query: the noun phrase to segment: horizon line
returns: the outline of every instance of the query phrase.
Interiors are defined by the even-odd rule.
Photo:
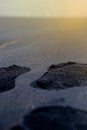
[[[13,15],[15,16],[7,15],[9,16],[5,15],[3,16],[1,15],[0,14],[0,19],[2,17],[3,18],[10,17],[17,18],[15,17],[20,18],[87,18],[87,16],[21,16]]]

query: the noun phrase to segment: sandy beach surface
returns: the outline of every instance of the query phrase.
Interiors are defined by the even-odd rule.
[[[39,20],[41,21],[36,20],[36,22],[35,22],[31,20],[23,20],[22,21],[21,25],[20,22],[22,20],[13,19],[1,19],[0,42],[0,68],[5,67],[7,67],[15,64],[16,65],[21,66],[28,67],[32,70],[28,72],[17,77],[15,81],[15,87],[9,91],[6,91],[2,93],[0,93],[0,130],[8,130],[12,127],[16,125],[21,125],[23,120],[23,116],[39,107],[50,106],[68,106],[85,111],[87,111],[87,87],[76,87],[62,90],[58,91],[54,90],[49,90],[51,91],[34,88],[30,86],[30,83],[33,82],[42,76],[47,70],[50,65],[55,64],[62,63],[60,62],[74,61],[82,63],[87,63],[87,35],[86,37],[87,29],[87,20],[83,21],[80,21],[80,27],[77,21],[72,23],[69,20],[69,24],[66,20],[66,27],[64,23],[63,23],[56,21],[56,24],[53,19],[49,25],[49,20],[45,21],[46,20]],[[70,28],[71,26],[72,24],[75,28]],[[60,26],[61,23],[61,28]]]

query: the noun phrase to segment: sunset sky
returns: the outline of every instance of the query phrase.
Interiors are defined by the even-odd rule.
[[[63,17],[70,16],[70,17],[75,16],[87,16],[87,0],[0,0],[0,15],[3,16],[35,16],[35,17],[39,16],[43,17],[48,16],[54,17],[52,16],[59,16]]]

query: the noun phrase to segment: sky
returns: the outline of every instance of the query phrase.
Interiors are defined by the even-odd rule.
[[[0,0],[0,16],[20,16],[41,17],[39,16],[44,17],[52,17],[56,16],[61,17],[66,17],[81,16],[81,17],[83,16],[87,16],[87,0]]]

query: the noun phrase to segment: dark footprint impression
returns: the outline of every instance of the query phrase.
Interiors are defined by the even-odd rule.
[[[68,107],[62,107],[52,106],[50,107],[45,107],[37,109],[33,111],[24,117],[24,124],[29,128],[32,130],[87,130],[87,112],[83,111]]]
[[[34,87],[42,89],[50,90],[54,89],[56,90],[65,89],[73,87],[87,86],[87,64],[84,64],[72,62],[68,62],[66,63],[62,63],[55,65],[51,65],[48,69],[46,73],[44,73],[44,75],[33,83],[32,82],[31,86]]]
[[[49,107],[44,107],[36,109],[31,112],[25,116],[24,117],[23,125],[25,126],[21,127],[23,126],[16,126],[11,129],[12,130],[26,130],[25,128],[27,128],[27,130],[83,130],[87,130],[87,112],[80,110],[68,107],[51,106]]]
[[[18,75],[19,76],[25,73],[30,71],[30,68],[18,66],[16,65],[12,65],[12,66],[1,68],[0,69],[0,93],[3,92],[13,89],[15,86],[15,77],[16,79]]]

